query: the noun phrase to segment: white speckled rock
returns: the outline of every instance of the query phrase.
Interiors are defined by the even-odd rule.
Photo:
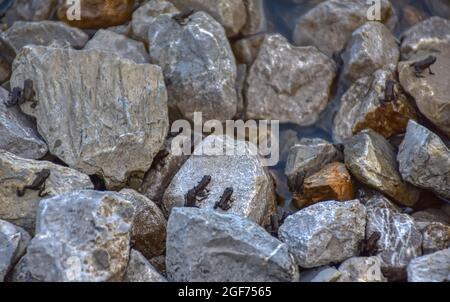
[[[166,282],[167,280],[156,271],[156,270],[141,253],[133,249],[132,249],[130,253],[130,257],[128,265],[123,281],[126,282]]]
[[[294,40],[297,45],[315,45],[323,52],[331,57],[334,53],[338,53],[344,49],[354,30],[355,30],[363,24],[368,21],[367,16],[369,6],[366,0],[330,0],[328,1],[322,1],[307,13],[300,17],[296,24],[294,35]],[[396,17],[391,3],[387,0],[380,1],[381,13],[381,21],[390,28],[394,27],[396,21]]]
[[[364,239],[366,222],[366,211],[364,207],[358,200],[344,202],[330,201],[318,203],[301,210],[287,218],[279,231],[279,237],[281,241],[285,242],[301,267],[310,268],[336,263],[358,255],[359,251],[359,242]]]
[[[399,164],[399,168],[402,175],[403,179],[418,187],[431,190],[445,198],[450,199],[450,150],[444,143],[441,138],[423,126],[410,120],[404,140],[399,148],[399,153],[397,157]]]
[[[381,269],[381,262],[379,258],[375,257],[355,257],[347,260],[342,263],[339,267],[339,271],[341,272],[341,276],[337,282],[386,282],[387,280],[383,275]]]
[[[416,227],[413,218],[406,214],[402,214],[396,206],[383,196],[379,195],[371,198],[366,204],[367,214],[366,239],[370,237],[373,233],[378,232],[381,236],[377,243],[378,251],[378,256],[381,261],[381,268],[384,275],[391,281],[395,281],[404,280],[406,276],[406,267],[411,260],[421,255],[422,239],[421,233]]]
[[[183,207],[185,203],[185,194],[200,182],[205,175],[211,176],[211,181],[207,187],[209,191],[207,198],[196,203],[201,208],[212,209],[227,187],[232,187],[234,191],[232,196],[234,201],[227,213],[235,214],[249,219],[259,224],[265,225],[269,221],[269,217],[275,208],[275,197],[273,181],[264,167],[259,156],[251,154],[249,143],[227,137],[210,135],[196,149],[192,155],[173,178],[165,193],[163,200],[163,208],[167,217],[175,207]],[[210,147],[214,144],[223,148],[236,146],[236,155],[219,155]],[[194,154],[203,148],[204,155],[196,155]],[[238,155],[246,153],[246,155]]]
[[[3,282],[4,278],[8,273],[11,268],[15,265],[25,252],[28,244],[31,239],[31,237],[25,230],[6,221],[0,220],[0,282]]]
[[[38,220],[36,230],[36,236],[32,239],[25,256],[30,274],[37,280],[48,282],[59,282],[68,281],[87,282],[120,281],[127,267],[129,256],[130,231],[134,210],[130,203],[119,194],[110,192],[82,191],[74,191],[41,201],[38,211]]]
[[[96,33],[92,39],[85,45],[84,49],[89,50],[93,49],[97,50],[111,53],[116,54],[123,58],[132,60],[137,63],[148,63],[150,59],[146,49],[143,43],[129,38],[123,35],[115,33],[109,30],[100,29]]]
[[[166,258],[167,273],[169,281],[186,282],[241,282],[298,281],[299,275],[298,268],[293,257],[289,252],[286,245],[268,234],[264,229],[252,222],[235,215],[223,214],[210,210],[191,208],[176,208],[172,212],[168,222],[168,232]]]
[[[0,219],[6,220],[24,228],[30,233],[34,233],[34,229],[36,212],[39,202],[43,197],[38,197],[38,191],[26,190],[25,195],[21,197],[17,196],[17,190],[22,188],[27,185],[31,185],[36,177],[36,173],[40,172],[45,169],[50,170],[50,175],[45,184],[45,192],[49,196],[53,196],[77,189],[93,189],[93,185],[88,176],[81,173],[75,170],[51,163],[52,162],[29,160],[18,157],[6,151],[0,150]]]
[[[304,126],[308,126],[314,124],[325,109],[330,99],[332,86],[336,73],[336,67],[333,61],[319,51],[314,47],[295,47],[279,34],[266,36],[255,61],[251,67],[247,79],[248,88],[246,92],[247,102],[247,118],[252,119],[271,119],[294,123]]]
[[[377,133],[372,130],[365,130],[351,138],[345,142],[345,162],[347,167],[356,178],[363,183],[375,189],[380,191],[394,199],[399,203],[406,206],[412,206],[416,204],[419,199],[419,190],[403,181],[402,177],[398,171],[396,157],[394,149],[387,140]]]
[[[169,107],[171,114],[176,117],[181,115],[193,121],[194,112],[202,112],[204,120],[215,119],[222,121],[228,120],[236,116],[237,98],[235,86],[237,73],[235,59],[223,28],[218,22],[205,12],[197,12],[188,18],[185,25],[180,24],[172,18],[174,14],[164,14],[157,16],[149,29],[149,50],[151,62],[162,67],[169,96]]]
[[[408,282],[450,282],[450,249],[446,249],[435,253],[416,258],[412,260],[409,264],[407,269],[408,273]]]
[[[247,17],[247,12],[243,0],[217,0],[213,1],[209,0],[167,0],[171,2],[181,11],[188,9],[193,9],[197,11],[205,11],[217,20],[225,29],[228,37],[236,36],[246,23]]]
[[[48,149],[46,144],[39,135],[33,123],[15,107],[6,108],[5,103],[8,98],[8,92],[0,86],[0,148],[7,151],[24,158],[35,159],[41,158],[47,153]]]
[[[13,87],[22,84],[26,78],[33,80],[38,104],[36,108],[32,108],[29,102],[20,105],[24,112],[36,118],[39,132],[47,142],[51,153],[57,156],[70,166],[90,175],[96,174],[104,177],[107,187],[114,188],[123,186],[132,175],[140,179],[151,165],[153,159],[162,146],[168,130],[167,95],[161,70],[158,66],[147,64],[137,64],[130,60],[95,50],[75,50],[36,46],[28,46],[23,49],[14,62],[11,83]]]

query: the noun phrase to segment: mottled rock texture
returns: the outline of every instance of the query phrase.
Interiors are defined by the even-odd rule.
[[[383,275],[381,268],[381,262],[379,258],[375,257],[355,257],[349,259],[345,261],[339,266],[339,270],[341,274],[341,276],[337,282],[386,282],[387,280]]]
[[[432,254],[416,258],[411,261],[408,266],[408,282],[450,282],[450,249],[446,249]]]
[[[148,261],[143,255],[136,250],[132,249],[130,253],[130,257],[126,271],[123,280],[125,282],[166,282],[167,280],[162,276],[159,273]]]

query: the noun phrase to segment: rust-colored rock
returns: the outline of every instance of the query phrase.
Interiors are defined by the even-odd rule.
[[[300,208],[322,201],[336,200],[337,201],[345,201],[352,200],[354,195],[353,186],[350,175],[343,163],[330,163],[318,172],[305,179],[303,186],[303,190],[302,194],[297,194],[295,200],[296,205]]]
[[[81,0],[81,20],[68,20],[67,11],[71,9],[71,5],[64,4],[58,8],[58,18],[72,26],[87,29],[95,29],[102,28],[124,24],[131,19],[131,17],[135,0],[110,0],[106,1],[102,0]]]

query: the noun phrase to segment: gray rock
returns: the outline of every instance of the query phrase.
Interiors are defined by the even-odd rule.
[[[444,197],[450,199],[450,150],[442,140],[441,138],[423,126],[413,121],[409,121],[407,131],[403,143],[401,144],[397,158],[399,163],[399,168],[402,175],[403,179],[418,187],[431,190]]]
[[[149,263],[156,269],[156,271],[160,273],[161,275],[166,276],[166,268],[165,259],[166,259],[165,255],[161,255],[161,256],[154,257],[150,259],[148,259]]]
[[[181,11],[188,9],[193,9],[197,11],[204,11],[209,14],[219,22],[224,27],[228,37],[232,37],[237,35],[246,23],[247,17],[247,12],[243,0],[218,0],[214,1],[206,0],[167,0],[171,2]]]
[[[386,282],[387,280],[384,276],[381,270],[381,262],[379,258],[375,257],[355,257],[349,259],[345,261],[339,266],[339,270],[341,274],[341,276],[337,282]]]
[[[316,6],[304,15],[300,17],[296,24],[294,35],[294,40],[297,45],[315,45],[323,52],[331,57],[334,53],[339,53],[343,50],[350,39],[353,31],[369,20],[367,18],[369,6],[365,0],[330,0],[328,1],[323,1]],[[395,25],[396,17],[391,3],[387,0],[380,1],[381,13],[381,22],[391,28]]]
[[[353,82],[360,78],[370,75],[378,69],[396,70],[400,55],[399,47],[394,37],[388,28],[380,22],[367,22],[356,30],[353,34],[343,55],[343,59],[345,63],[343,73],[343,77],[348,81]]]
[[[414,68],[410,65],[419,60],[426,58],[428,54],[416,57],[409,61],[400,62],[398,66],[399,77],[401,84],[405,91],[415,99],[417,106],[420,111],[424,115],[447,135],[450,137],[450,104],[448,79],[450,78],[450,43],[445,46],[441,52],[432,54],[437,58],[437,62],[431,68],[434,75],[432,75],[426,70],[422,73],[423,78],[417,77]]]
[[[359,252],[359,242],[364,239],[366,220],[366,211],[364,207],[358,200],[344,202],[330,201],[318,203],[301,210],[287,218],[279,230],[279,238],[288,245],[291,252],[295,257],[300,266],[306,268],[311,268],[340,262],[351,257],[357,256]]]
[[[426,227],[422,231],[423,241],[422,246],[423,254],[428,254],[436,252],[450,247],[450,226],[448,225],[437,222],[432,222]]]
[[[162,212],[155,203],[144,196],[131,189],[124,189],[119,192],[133,205],[135,214],[133,220],[131,234],[131,240],[133,247],[147,258],[151,258],[163,254],[165,249],[166,233],[166,228],[167,222]]]
[[[237,112],[236,116],[237,120],[239,118],[243,119],[245,117],[246,111],[246,103],[244,95],[245,88],[247,75],[247,65],[245,64],[238,64],[237,67],[236,87],[237,97]]]
[[[247,16],[247,21],[245,25],[241,30],[241,34],[245,36],[249,36],[266,31],[267,29],[266,11],[264,1],[262,0],[243,0],[244,4],[246,8]]]
[[[430,208],[432,209],[428,209],[421,211],[416,212],[411,215],[414,219],[417,228],[422,231],[423,230],[431,223],[435,222],[440,223],[446,225],[450,225],[450,216],[444,211],[440,209]]]
[[[2,19],[9,25],[13,25],[13,23],[20,20],[25,21],[39,21],[48,19],[57,3],[57,0],[14,0],[11,8],[7,11],[5,17]]]
[[[401,54],[404,60],[408,60],[419,54],[425,54],[431,52],[433,53],[438,52],[444,47],[449,47],[450,41],[450,20],[438,17],[430,17],[407,30],[402,36]]]
[[[294,190],[302,185],[305,178],[318,172],[328,164],[341,161],[343,157],[342,153],[335,148],[334,145],[322,139],[318,138],[311,139],[303,138],[289,150],[288,158],[286,164],[285,173],[288,177],[288,183],[292,190]]]
[[[156,17],[162,14],[170,14],[179,13],[178,9],[171,3],[167,1],[163,0],[155,0],[151,1],[146,2],[133,12],[131,23],[131,34],[134,39],[144,42],[148,45],[148,32],[150,27],[155,20],[155,16]]]
[[[300,282],[336,282],[342,274],[336,269],[337,268],[326,266],[318,268],[302,271]]]
[[[140,190],[140,192],[160,206],[161,206],[164,193],[174,177],[189,157],[189,155],[181,154],[173,154],[171,146],[172,142],[176,140],[176,136],[167,138],[162,149],[155,158],[150,170],[146,174]]]
[[[222,214],[215,211],[192,208],[176,208],[172,212],[168,222],[168,233],[166,259],[168,277],[169,281],[186,282],[243,282],[298,281],[299,275],[298,268],[286,245],[268,234],[264,229],[252,222],[235,215]]]
[[[33,277],[29,270],[27,257],[23,256],[16,265],[11,271],[7,277],[6,281],[9,282],[39,282],[39,280]]]
[[[341,103],[338,111],[334,119],[333,128],[333,137],[335,141],[342,142],[347,139],[365,129],[371,129],[388,138],[405,132],[409,119],[417,120],[417,113],[413,106],[402,91],[397,83],[397,89],[398,95],[396,101],[385,103],[386,81],[395,79],[395,73],[391,70],[377,70],[373,74],[361,78],[354,82],[341,98]]]
[[[415,205],[419,199],[420,191],[403,181],[397,167],[394,149],[381,135],[371,130],[365,130],[346,141],[345,146],[345,162],[347,167],[356,178],[363,183],[385,194],[401,204],[410,207]]]
[[[367,215],[366,238],[370,238],[373,233],[378,232],[381,236],[377,243],[378,253],[377,257],[381,260],[381,268],[384,275],[391,281],[397,281],[405,279],[406,275],[406,267],[411,260],[421,255],[422,237],[421,233],[416,227],[412,218],[408,215],[402,214],[396,206],[384,197],[379,195],[371,198],[366,205]]]
[[[0,219],[8,221],[24,228],[30,233],[34,233],[34,229],[36,212],[39,202],[43,197],[38,197],[38,191],[26,190],[23,197],[17,197],[17,190],[32,184],[36,177],[36,173],[38,173],[45,169],[50,170],[50,176],[45,182],[45,190],[42,192],[49,194],[45,197],[53,196],[77,189],[93,189],[93,185],[87,175],[82,174],[75,170],[44,161],[39,161],[24,159],[16,156],[6,151],[0,150]]]
[[[9,271],[19,260],[25,252],[31,238],[31,237],[25,230],[6,221],[0,220],[0,282],[2,282]]]
[[[261,46],[265,38],[265,34],[260,34],[240,39],[232,43],[232,48],[235,55],[236,59],[239,64],[246,64],[247,66],[251,66],[255,60],[259,52]]]
[[[132,249],[130,253],[130,258],[126,272],[123,281],[126,282],[166,282],[167,280],[162,276],[156,270],[141,253],[133,249]]]
[[[47,153],[48,149],[46,144],[40,137],[33,123],[15,107],[7,108],[5,104],[9,97],[9,92],[0,87],[0,148],[7,151],[24,158],[33,159],[38,159],[43,157]]]
[[[172,19],[172,15],[164,14],[156,17],[149,31],[149,50],[152,63],[160,65],[163,69],[169,96],[169,109],[174,116],[181,115],[193,121],[194,112],[201,112],[205,120],[216,119],[222,121],[232,119],[236,115],[237,97],[235,88],[236,72],[236,63],[229,43],[221,25],[205,12],[199,12],[189,17],[186,25],[181,25]]]
[[[108,192],[84,191],[74,191],[41,201],[38,211],[38,220],[36,230],[36,235],[32,240],[25,255],[28,269],[32,277],[38,280],[46,282],[62,282],[66,281],[89,282],[120,281],[126,269],[129,257],[130,241],[130,232],[133,215],[133,208],[130,203],[119,194]]]
[[[325,109],[330,99],[332,86],[336,73],[336,67],[333,61],[313,47],[294,47],[280,34],[266,36],[258,55],[249,72],[247,79],[248,88],[246,94],[248,104],[247,109],[247,118],[252,119],[259,119],[280,120],[280,122],[290,122],[305,126],[313,125]]]
[[[413,259],[409,264],[407,269],[409,282],[450,282],[450,249],[446,249],[438,252]]]
[[[24,112],[36,118],[39,132],[48,144],[51,153],[60,158],[69,165],[89,175],[96,174],[103,177],[108,188],[122,187],[130,177],[143,178],[143,174],[148,170],[154,157],[162,146],[168,130],[167,96],[161,69],[157,66],[146,64],[137,64],[129,60],[113,55],[93,50],[84,51],[35,46],[24,48],[15,60],[11,86],[18,86],[26,79],[33,79],[38,105],[33,109],[30,103],[25,103],[20,106]]]
[[[122,58],[129,59],[137,63],[148,63],[150,59],[146,49],[143,43],[129,38],[123,35],[112,32],[112,31],[99,29],[96,33],[92,39],[86,44],[84,49],[87,50],[95,49],[96,50],[103,51],[116,54]]]
[[[207,187],[209,191],[206,199],[196,202],[200,208],[212,209],[228,187],[232,187],[234,191],[232,197],[234,201],[227,213],[235,214],[249,219],[264,226],[269,220],[269,216],[275,211],[275,197],[273,181],[264,167],[260,157],[251,153],[249,143],[228,137],[211,135],[202,141],[201,145],[197,146],[192,156],[185,163],[175,176],[166,191],[163,200],[163,209],[167,217],[175,207],[183,207],[185,203],[185,195],[207,175],[211,176],[211,181]],[[213,144],[219,148],[236,148],[235,155],[218,155],[218,149],[214,150]],[[196,155],[199,150],[203,150],[203,155]],[[219,207],[218,212],[224,212]]]

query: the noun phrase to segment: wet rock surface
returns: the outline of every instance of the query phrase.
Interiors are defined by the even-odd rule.
[[[408,282],[448,282],[450,279],[450,249],[446,249],[432,254],[416,258],[411,261],[408,266]]]
[[[237,99],[235,84],[237,72],[235,60],[229,43],[226,37],[222,26],[209,15],[199,11],[185,20],[186,24],[181,25],[171,17],[175,15],[162,14],[156,18],[149,30],[149,50],[152,63],[162,67],[169,96],[169,109],[173,115],[181,115],[192,120],[195,112],[202,112],[204,119],[217,119],[223,121],[233,118],[236,113]]]
[[[367,15],[369,7],[364,0],[332,0],[328,1],[323,1],[317,5],[307,13],[298,19],[294,33],[294,40],[297,45],[315,45],[323,52],[331,57],[334,53],[338,53],[342,51],[350,39],[353,32],[367,21]],[[380,1],[381,15],[381,22],[391,27],[394,23],[396,18],[394,14],[393,9],[389,1],[384,0]]]
[[[423,126],[410,120],[404,140],[399,149],[398,159],[400,171],[404,180],[418,187],[431,190],[445,198],[450,199],[450,150],[441,139],[441,138]]]
[[[93,185],[87,175],[82,174],[78,171],[48,162],[24,159],[2,150],[0,150],[0,219],[8,221],[26,229],[29,233],[34,233],[34,229],[36,213],[40,200],[77,189],[93,189]],[[38,174],[46,170],[50,171],[49,176],[41,186],[37,188],[24,190],[24,196],[18,196],[18,190],[21,191],[24,187],[32,185],[37,178]],[[38,192],[43,188],[41,194]]]
[[[366,222],[366,211],[364,207],[357,199],[353,201],[343,202],[331,201],[318,203],[299,211],[288,217],[280,228],[279,233],[279,238],[288,245],[291,252],[295,257],[299,266],[306,268],[311,268],[340,262],[347,259],[358,255],[359,242],[364,239]]]
[[[335,141],[341,142],[349,138],[365,129],[371,129],[388,138],[405,132],[409,119],[417,120],[417,113],[411,102],[401,90],[398,83],[394,84],[394,92],[396,95],[394,101],[386,101],[387,81],[397,82],[393,72],[389,70],[377,70],[373,74],[359,79],[354,83],[350,87],[342,97],[340,107],[334,119],[333,128],[333,137]]]
[[[166,282],[167,280],[157,272],[157,271],[148,261],[143,255],[136,250],[132,249],[130,253],[130,257],[128,265],[123,281],[126,282]]]
[[[291,122],[305,127],[315,123],[330,101],[331,87],[335,77],[336,67],[333,61],[313,47],[294,47],[280,34],[266,36],[255,61],[250,69],[247,81],[248,88],[246,93],[247,103],[247,117],[251,119],[266,119],[279,120],[284,123]]]
[[[366,203],[367,215],[366,238],[370,238],[376,231],[380,234],[380,238],[377,242],[377,256],[381,261],[381,268],[384,275],[391,281],[397,281],[406,279],[406,267],[411,260],[422,254],[422,235],[415,225],[413,218],[406,214],[402,214],[399,208],[383,196],[375,196]]]
[[[130,229],[133,216],[133,208],[128,201],[116,193],[88,191],[74,191],[41,201],[38,211],[38,221],[36,229],[36,236],[32,239],[25,256],[29,272],[34,279],[41,281],[91,281],[120,281],[127,267],[129,255]]]
[[[347,260],[342,263],[339,267],[339,271],[341,275],[338,282],[386,282],[387,280],[383,275],[381,268],[381,262],[379,258],[375,257],[355,257]]]
[[[96,174],[104,177],[107,187],[120,187],[134,174],[141,178],[151,165],[152,160],[162,145],[168,130],[167,96],[160,67],[147,64],[140,64],[105,53],[93,50],[83,51],[34,46],[24,49],[15,60],[11,83],[13,87],[20,86],[27,79],[31,79],[34,84],[38,105],[34,109],[32,103],[25,103],[20,106],[24,112],[36,118],[39,132],[48,144],[51,153],[57,156],[70,166],[90,175]],[[50,80],[54,85],[46,85]]]
[[[345,162],[347,167],[354,177],[363,183],[380,191],[393,199],[399,203],[406,206],[414,206],[417,202],[419,198],[419,190],[404,182],[398,170],[394,149],[381,135],[371,130],[365,130],[345,142]]]
[[[0,282],[3,282],[4,278],[8,274],[9,270],[13,268],[25,252],[28,244],[31,239],[31,237],[25,230],[6,221],[0,219]]]
[[[166,258],[168,280],[181,282],[216,281],[224,282],[229,281],[258,281],[262,282],[273,281],[298,281],[299,275],[298,268],[293,257],[289,252],[287,245],[270,236],[264,229],[254,223],[235,215],[222,214],[211,210],[188,208],[178,208],[173,210],[168,222],[168,236]]]
[[[198,185],[205,176],[210,176],[211,180],[202,192],[198,192],[195,199],[195,206],[207,209],[213,209],[227,188],[233,188],[231,208],[225,211],[219,207],[216,211],[239,215],[260,224],[267,224],[269,216],[275,211],[275,204],[274,185],[259,156],[251,153],[249,143],[224,136],[212,136],[206,138],[196,149],[198,151],[203,150],[203,155],[196,155],[196,151],[185,163],[174,177],[165,192],[163,200],[163,209],[167,217],[174,208],[187,205],[187,193]],[[236,155],[220,155],[220,150],[225,150],[226,146],[236,146]],[[202,193],[206,193],[202,198]]]
[[[31,121],[20,112],[17,108],[13,107],[8,108],[5,104],[9,97],[9,92],[0,87],[0,148],[23,158],[36,159],[42,158],[47,153],[48,149],[46,144],[39,135],[35,127]]]

